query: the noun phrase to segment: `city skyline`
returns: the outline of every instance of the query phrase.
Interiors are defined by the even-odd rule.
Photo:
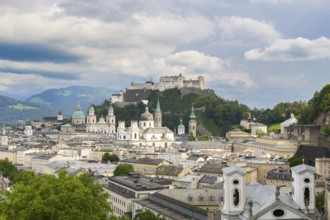
[[[201,75],[205,77],[206,87],[215,90],[216,94],[227,99],[236,100],[251,107],[270,108],[280,102],[288,102],[311,99],[315,91],[320,89],[329,82],[330,32],[326,27],[330,16],[329,12],[330,6],[325,0],[308,1],[304,0],[267,0],[231,1],[227,0],[217,1],[213,0],[177,1],[107,1],[101,0],[90,2],[81,0],[77,1],[16,1],[3,0],[0,4],[0,91],[26,97],[43,91],[50,88],[61,88],[73,85],[80,85],[98,87],[105,87],[117,90],[129,89],[131,81],[142,82],[152,79],[157,82],[159,77],[182,74],[188,79]]]

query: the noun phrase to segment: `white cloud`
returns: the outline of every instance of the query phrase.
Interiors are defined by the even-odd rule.
[[[155,60],[155,63],[159,66],[163,65],[163,71],[166,70],[169,72],[180,73],[191,76],[203,75],[207,81],[214,83],[214,82],[227,84],[234,85],[240,84],[247,88],[255,86],[255,82],[251,79],[249,74],[241,72],[236,72],[228,70],[228,63],[225,61],[217,57],[207,55],[203,53],[196,51],[191,50],[189,51],[184,51],[169,55],[163,58]]]
[[[306,39],[306,38],[299,37],[294,39],[279,39],[270,44],[270,46],[263,49],[258,48],[250,50],[245,53],[245,58],[249,60],[272,61],[302,61],[309,60],[330,59],[330,39],[323,37],[313,40]]]
[[[276,31],[272,24],[268,23],[264,21],[260,21],[250,18],[245,18],[233,16],[229,17],[218,18],[217,24],[219,29],[219,34],[221,38],[229,40],[238,41],[245,44],[248,43],[255,43],[255,41],[260,42],[270,42],[280,37],[282,35],[277,31]]]

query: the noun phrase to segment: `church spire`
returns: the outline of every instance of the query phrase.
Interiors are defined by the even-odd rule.
[[[189,117],[191,120],[196,119],[196,116],[194,112],[194,108],[192,104],[191,113]]]
[[[159,96],[158,94],[157,106],[156,107],[156,111],[161,111],[160,106],[159,100]]]
[[[162,127],[162,113],[160,108],[159,95],[158,97],[157,104],[155,112],[155,127],[158,128]]]

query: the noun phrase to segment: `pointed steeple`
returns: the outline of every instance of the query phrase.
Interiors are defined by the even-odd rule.
[[[196,119],[196,116],[194,112],[194,108],[192,104],[191,113],[189,117],[191,120]]]
[[[159,99],[159,95],[158,97],[156,109],[156,111],[161,111],[160,106]]]
[[[90,114],[88,115],[94,115],[94,111],[95,113],[94,108],[94,107],[92,103],[91,102],[88,113]]]
[[[81,111],[81,108],[79,103],[78,102],[76,109],[76,111]]]
[[[108,109],[108,115],[113,115],[114,111],[111,100],[110,102],[110,105]]]
[[[158,128],[162,127],[162,113],[160,108],[159,95],[158,97],[157,104],[155,112],[155,127]]]

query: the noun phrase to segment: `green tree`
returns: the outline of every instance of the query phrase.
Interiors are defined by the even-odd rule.
[[[302,164],[303,162],[304,161],[300,158],[296,157],[292,157],[288,160],[290,164],[290,167],[296,166]]]
[[[62,170],[59,170],[56,175],[31,175],[30,174],[17,178],[17,182],[13,185],[11,190],[4,199],[0,200],[1,211],[0,215],[4,216],[8,219],[16,219],[37,220],[50,219],[54,220],[69,219],[92,219],[96,220],[103,219],[109,219],[108,214],[111,210],[110,205],[107,201],[108,194],[104,192],[101,186],[93,181],[93,179],[87,172],[83,173],[78,176],[68,176],[66,171]]]
[[[102,163],[107,163],[108,161],[112,162],[117,161],[119,161],[119,157],[115,154],[109,154],[107,151],[102,157]]]
[[[136,215],[135,215],[133,220],[164,220],[166,219],[158,214],[157,216],[152,212],[150,210],[146,210],[142,211],[143,210],[139,209],[136,211]]]
[[[197,139],[190,133],[188,137],[188,141],[195,141]]]
[[[116,176],[124,176],[128,175],[129,172],[134,172],[134,169],[132,165],[130,164],[122,163],[124,164],[121,164],[117,165],[117,166],[113,173],[115,177]]]
[[[10,179],[12,181],[14,179],[18,172],[17,167],[11,163],[8,159],[8,158],[3,159],[5,160],[0,160],[0,171],[1,171],[3,176]]]
[[[256,134],[258,137],[263,137],[267,134],[261,129],[257,129]]]
[[[325,191],[320,191],[322,192],[318,192],[315,199],[316,203],[315,205],[319,212],[323,212],[324,210],[324,203],[325,195]]]
[[[204,134],[202,136],[201,134],[198,138],[199,141],[208,141],[212,138],[208,135]]]

